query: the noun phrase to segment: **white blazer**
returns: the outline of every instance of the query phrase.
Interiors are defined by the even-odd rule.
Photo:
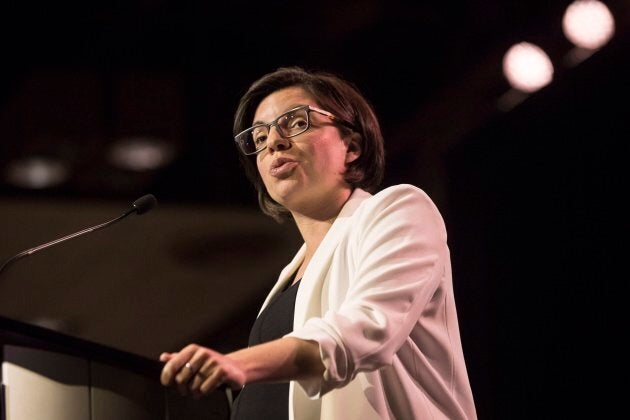
[[[293,331],[289,336],[318,342],[325,371],[321,378],[290,382],[289,418],[293,420],[322,419],[326,420],[415,419],[477,419],[462,350],[452,284],[450,256],[443,219],[431,199],[421,190],[411,185],[397,185],[372,195],[360,189],[354,191],[318,248],[303,276],[296,298]],[[306,246],[302,246],[291,262],[284,268],[262,308],[290,281],[303,259]]]

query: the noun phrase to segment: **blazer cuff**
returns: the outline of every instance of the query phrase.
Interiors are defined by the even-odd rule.
[[[350,369],[347,362],[348,359],[344,349],[334,338],[337,334],[322,320],[318,318],[311,318],[304,326],[285,336],[318,342],[321,360],[325,368],[322,377],[297,380],[296,381],[302,388],[310,399],[315,399],[320,398],[331,390],[342,386],[348,383],[351,378]]]

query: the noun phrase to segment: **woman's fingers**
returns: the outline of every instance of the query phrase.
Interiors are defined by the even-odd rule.
[[[178,353],[171,353],[165,352],[161,354],[160,353],[159,360],[162,362],[167,362],[173,358]]]
[[[181,384],[185,378],[184,377],[186,373],[190,376],[190,369],[185,367],[185,365],[192,357],[199,348],[196,344],[187,346],[178,353],[174,353],[165,355],[163,352],[164,359],[168,359],[162,370],[160,379],[162,384],[166,386],[171,386],[174,382]],[[181,372],[183,368],[185,372]]]
[[[189,390],[191,394],[194,398],[198,398],[204,395],[201,391],[201,386],[204,381],[207,377],[200,371],[195,374],[195,375],[189,383]]]
[[[189,345],[177,353],[163,353],[159,359],[166,362],[162,370],[161,379],[162,384],[166,386],[175,386],[181,395],[192,394],[195,398],[212,392],[225,382],[234,387],[241,387],[244,382],[244,374],[241,368],[235,364],[233,360],[218,352],[196,345]]]
[[[224,382],[225,378],[225,372],[221,369],[215,369],[211,374],[204,379],[200,386],[200,392],[205,395],[210,393],[215,390],[218,386]]]

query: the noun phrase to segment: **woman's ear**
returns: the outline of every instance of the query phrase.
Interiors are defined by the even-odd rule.
[[[361,137],[359,133],[353,132],[348,139],[348,144],[346,152],[345,164],[349,164],[356,160],[361,154],[361,150],[360,141]]]

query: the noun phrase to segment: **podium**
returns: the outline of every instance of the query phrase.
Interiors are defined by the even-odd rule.
[[[0,420],[190,420],[229,419],[229,408],[226,395],[219,391],[200,399],[180,396],[174,389],[162,387],[159,380],[162,365],[157,361],[51,330],[19,321],[0,317],[0,358],[2,365],[0,376],[2,387],[0,395]]]

